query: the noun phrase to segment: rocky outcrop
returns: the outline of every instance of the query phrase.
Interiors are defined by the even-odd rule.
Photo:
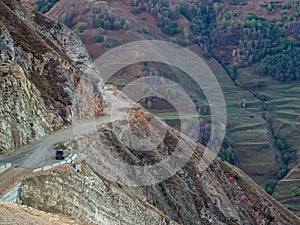
[[[80,222],[109,225],[116,224],[148,224],[159,225],[168,224],[173,225],[178,224],[166,216],[160,211],[140,198],[135,194],[119,183],[108,180],[103,177],[98,175],[90,169],[85,166],[84,173],[79,173],[72,169],[62,169],[50,174],[44,174],[28,179],[22,183],[22,193],[23,203],[44,211],[64,214]]]
[[[38,138],[46,134],[52,128],[51,124],[54,124],[54,120],[57,120],[57,124],[61,123],[58,117],[53,114],[47,112],[46,108],[43,102],[39,91],[26,77],[24,71],[20,65],[14,65],[2,63],[0,69],[0,84],[1,88],[0,103],[0,149],[4,152],[12,149],[15,147],[19,147],[28,143],[32,139]]]
[[[29,9],[17,1],[0,1],[0,83],[1,87],[0,94],[0,156],[7,154],[51,132],[71,123],[72,117],[71,106],[73,99],[74,92],[80,79],[88,69],[89,74],[97,75],[97,72],[89,67],[91,60],[85,48],[80,39],[64,26],[41,15]],[[99,93],[97,97],[101,97],[102,88],[101,79],[95,81]]]

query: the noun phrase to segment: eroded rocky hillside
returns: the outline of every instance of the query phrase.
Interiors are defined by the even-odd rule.
[[[155,163],[172,154],[177,143],[181,141],[185,147],[183,151],[193,151],[191,140],[169,127],[162,143],[151,151],[139,152],[134,149],[134,144],[130,147],[123,144],[116,135],[112,123],[100,126],[96,133],[89,133],[79,137],[76,142],[67,142],[73,146],[81,146],[83,170],[79,173],[72,168],[66,169],[59,169],[30,178],[25,179],[22,183],[22,194],[24,203],[32,207],[47,211],[66,214],[78,221],[85,222],[95,222],[99,224],[113,224],[117,223],[128,224],[173,224],[172,220],[180,224],[300,224],[299,218],[282,206],[267,194],[246,175],[235,167],[216,158],[210,165],[204,146],[198,145],[190,161],[180,171],[170,178],[162,182],[144,187],[131,187],[125,186],[113,177],[116,173],[120,180],[124,179],[128,172],[124,170],[121,164],[111,169],[110,165],[105,165],[105,161],[110,162],[108,154],[112,154],[117,160],[132,165],[147,166]],[[152,115],[138,110],[139,118],[134,115],[129,120],[133,134],[144,135],[148,132],[157,132],[151,125],[147,126],[147,122],[153,119]],[[117,121],[115,125],[121,129],[127,125],[127,121]],[[208,163],[208,167],[204,172],[200,168],[203,162]],[[148,177],[143,179],[147,180],[160,175],[155,172]],[[134,139],[128,142],[134,143]],[[110,173],[106,172],[110,169]]]
[[[65,169],[59,169],[54,172],[42,174],[24,181],[22,185],[23,195],[23,203],[43,211],[63,214],[79,222],[108,225],[113,224],[151,224],[155,225],[160,224],[170,224],[174,225],[178,224],[167,216],[161,211],[154,207],[119,183],[109,180],[95,172],[89,167],[85,166],[85,170],[80,173],[76,172],[73,168]]]
[[[84,46],[79,38],[71,32],[71,30],[61,24],[46,18],[42,15],[27,8],[18,1],[5,0],[0,2],[0,81],[1,88],[0,93],[0,156],[8,154],[23,146],[32,142],[51,132],[71,123],[72,118],[71,107],[74,89],[90,63],[90,58]]]

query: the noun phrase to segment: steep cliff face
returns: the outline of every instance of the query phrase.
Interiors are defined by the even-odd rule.
[[[72,119],[71,106],[73,98],[73,93],[80,79],[88,67],[91,63],[90,57],[80,39],[64,26],[41,15],[29,9],[17,1],[0,1],[0,86],[1,84],[0,97],[0,156],[7,154],[29,143],[33,140],[36,140],[48,133],[70,123]],[[100,85],[99,89],[101,92],[101,80],[97,80],[97,85]],[[97,73],[90,69],[90,73]]]
[[[107,179],[94,173],[90,168],[85,168],[84,172],[80,174],[73,169],[62,169],[50,174],[43,174],[36,177],[27,179],[22,185],[24,204],[29,205],[33,207],[44,211],[64,214],[80,222],[108,225],[115,224],[146,224],[161,225],[165,224],[176,225],[177,223],[173,221],[156,208],[149,204],[120,184]]]

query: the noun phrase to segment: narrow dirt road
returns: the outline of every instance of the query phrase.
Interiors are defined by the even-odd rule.
[[[97,126],[110,122],[112,122],[126,118],[127,113],[125,109],[130,107],[130,103],[126,99],[119,96],[118,98],[114,96],[111,92],[106,92],[106,95],[108,103],[114,106],[107,107],[104,111],[105,116],[96,119],[96,120],[81,122],[74,124],[62,131],[52,134],[45,138],[41,142],[34,145],[25,150],[5,158],[0,159],[0,163],[12,163],[13,167],[10,169],[0,174],[0,192],[1,192],[12,183],[14,183],[26,174],[30,173],[33,169],[50,164],[57,161],[55,157],[53,149],[53,145],[59,142],[65,141],[71,138],[75,135],[88,131],[95,130]]]

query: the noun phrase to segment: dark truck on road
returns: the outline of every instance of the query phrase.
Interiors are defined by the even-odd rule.
[[[65,152],[61,149],[57,149],[59,150],[56,150],[56,159],[64,159],[65,158],[64,153]]]

